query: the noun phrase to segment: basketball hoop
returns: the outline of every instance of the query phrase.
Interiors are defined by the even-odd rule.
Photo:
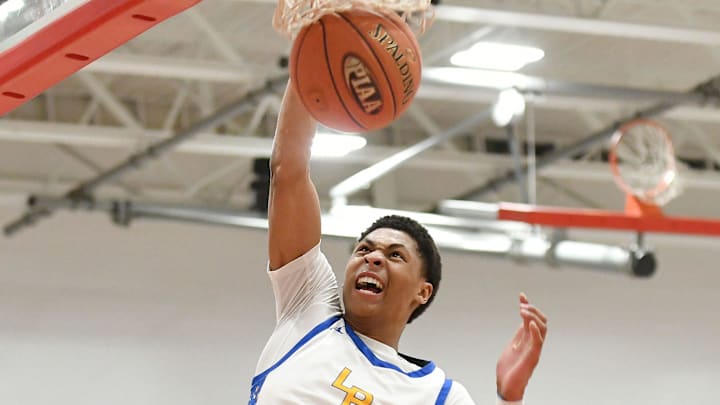
[[[679,194],[678,171],[672,141],[666,129],[656,122],[648,119],[640,118],[626,123],[619,128],[613,136],[609,156],[610,165],[616,182],[620,188],[630,196],[635,197],[643,203],[653,206],[663,206]]]
[[[432,23],[434,15],[430,0],[279,0],[273,19],[273,27],[280,33],[292,39],[304,27],[317,21],[325,15],[333,13],[337,13],[357,8],[361,8],[382,13],[396,12],[414,30],[421,33]]]

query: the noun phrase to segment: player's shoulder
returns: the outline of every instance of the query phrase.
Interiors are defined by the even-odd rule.
[[[461,383],[457,381],[453,381],[445,403],[447,405],[473,405],[475,404],[465,386]]]

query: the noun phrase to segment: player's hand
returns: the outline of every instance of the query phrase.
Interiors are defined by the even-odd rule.
[[[529,303],[528,299],[523,292],[520,296],[520,314],[522,322],[514,336],[501,355],[497,363],[496,372],[498,394],[507,401],[518,401],[523,398],[524,392],[535,368],[539,361],[547,330],[547,319],[541,311]]]

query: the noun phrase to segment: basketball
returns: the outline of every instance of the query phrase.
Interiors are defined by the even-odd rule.
[[[421,55],[416,38],[406,23],[395,14],[381,14],[364,10],[351,10],[346,12],[325,15],[318,21],[303,28],[298,34],[293,44],[290,60],[290,74],[291,80],[305,107],[316,120],[327,127],[346,132],[363,132],[383,128],[400,116],[410,105],[418,89],[421,77]]]

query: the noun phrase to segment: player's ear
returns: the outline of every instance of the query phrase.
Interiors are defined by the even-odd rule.
[[[429,282],[423,281],[417,293],[416,298],[418,305],[422,305],[427,303],[431,296],[433,291],[433,285]]]

